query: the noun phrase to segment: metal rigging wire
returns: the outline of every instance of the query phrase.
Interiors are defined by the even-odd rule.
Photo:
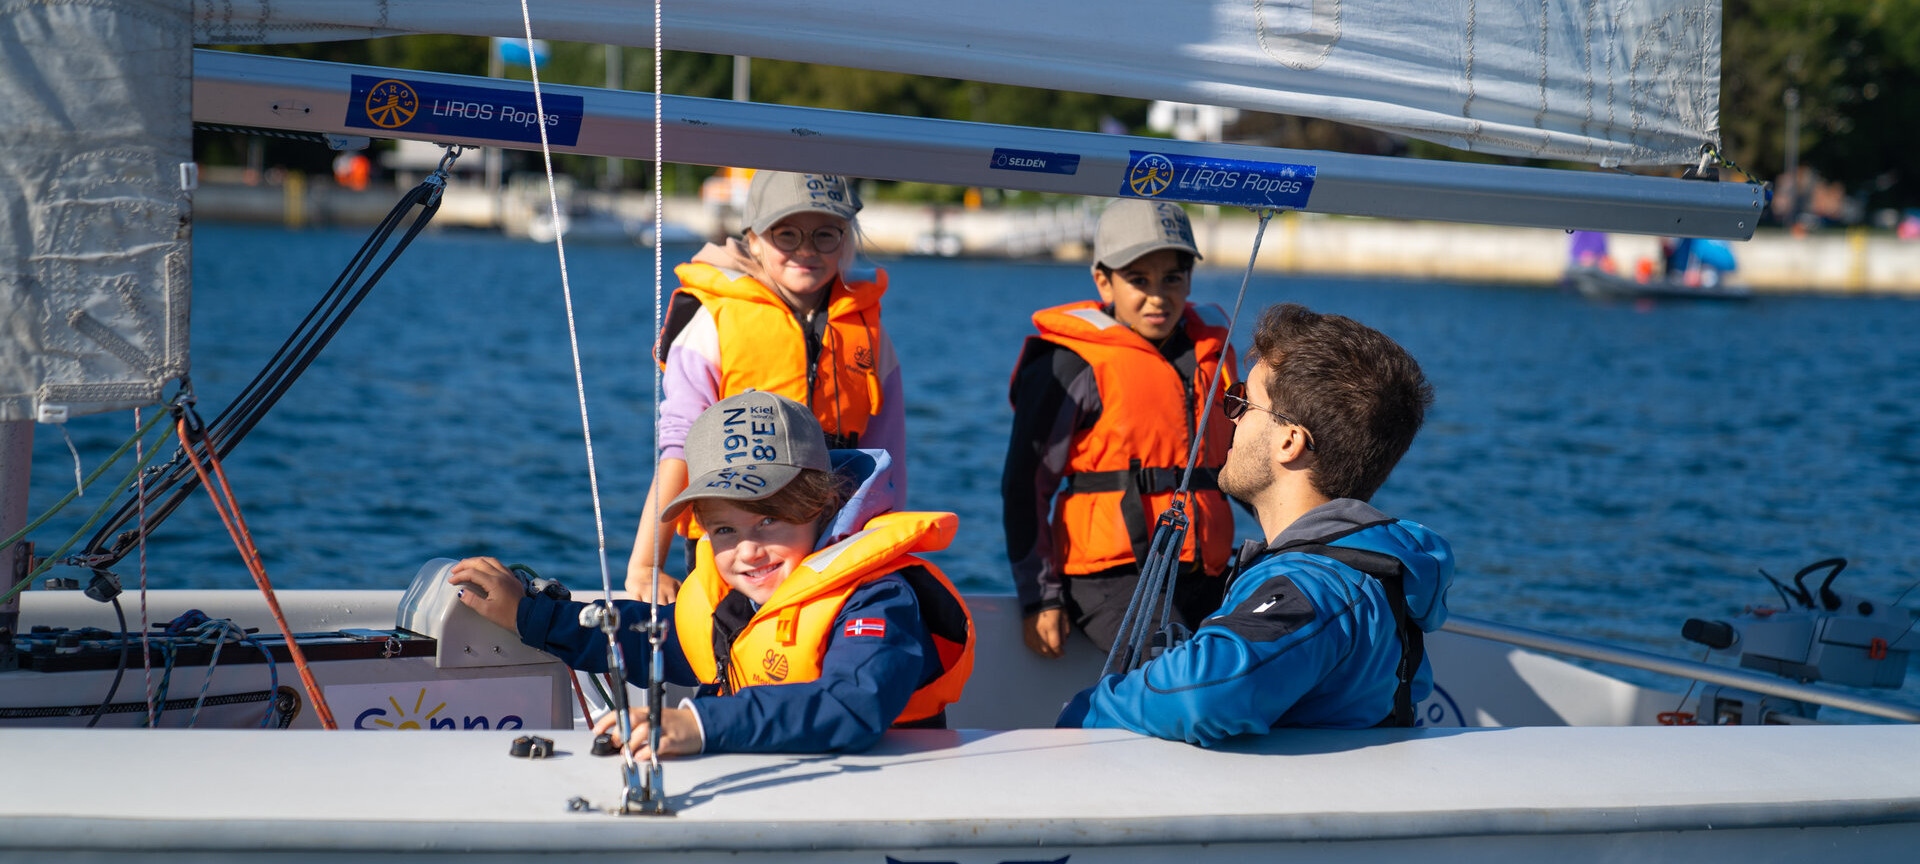
[[[311,364],[388,269],[438,212],[449,169],[463,148],[452,146],[432,174],[411,190],[389,211],[324,295],[249,384],[208,426],[208,434],[218,441],[217,456],[226,457]],[[170,461],[155,470],[163,475],[150,482],[142,480],[142,490],[99,528],[77,557],[95,569],[110,567],[138,547],[198,486],[199,481],[183,452],[176,452]],[[422,209],[384,257],[379,255],[416,205]],[[136,527],[118,534],[131,521]]]
[[[1189,483],[1202,447],[1218,393],[1224,365],[1224,356],[1210,379],[1203,411],[1190,446],[1187,462],[1170,507],[1158,516],[1145,561],[1141,562],[1140,575],[1100,675],[1123,674],[1147,662],[1155,634],[1162,634],[1164,647],[1171,647],[1179,634],[1169,626],[1181,553],[1189,527],[1185,504],[1191,497]],[[1272,210],[1259,211],[1259,223],[1228,327],[1229,343],[1239,315]],[[1154,610],[1157,596],[1160,621],[1153,629],[1147,626]]]

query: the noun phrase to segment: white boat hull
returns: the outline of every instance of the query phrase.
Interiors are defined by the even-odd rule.
[[[1442,632],[1431,643],[1442,697],[1422,705],[1423,729],[1350,731],[1287,730],[1209,750],[1120,731],[1041,729],[1067,696],[1091,679],[1102,658],[1082,646],[1060,661],[1044,661],[1021,649],[1012,597],[969,597],[980,629],[979,663],[966,698],[950,714],[957,731],[891,731],[875,749],[858,755],[711,755],[666,764],[667,817],[611,815],[622,795],[617,761],[589,756],[590,735],[563,716],[554,722],[555,757],[531,762],[507,754],[519,728],[371,734],[292,730],[0,728],[8,782],[0,786],[0,861],[92,861],[125,854],[152,861],[594,858],[689,861],[977,862],[1088,861],[1512,861],[1731,860],[1902,860],[1920,840],[1920,728],[1912,725],[1672,727],[1644,725],[1679,699],[1520,649]],[[392,628],[400,592],[283,592],[293,629]],[[401,665],[397,658],[317,669],[328,691],[385,678],[406,687],[476,675],[472,666]],[[73,592],[29,592],[24,623],[95,624],[105,609]],[[238,592],[156,592],[153,617],[191,606],[246,620],[259,613],[257,597]],[[0,672],[0,706],[19,703],[34,671]],[[441,657],[467,657],[454,643],[475,640],[449,632]],[[97,701],[104,677],[69,681]],[[137,666],[124,689],[140,693]],[[1446,728],[1463,723],[1509,728]]]

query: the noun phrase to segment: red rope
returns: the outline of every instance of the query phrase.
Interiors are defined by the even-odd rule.
[[[262,592],[269,609],[283,636],[304,687],[323,727],[330,730],[338,729],[337,724],[311,672],[303,652],[295,639],[282,611],[249,531],[241,514],[210,439],[205,456],[220,484],[217,492],[189,437],[186,422],[183,417],[176,425],[183,448],[191,461],[203,487],[207,489],[216,511],[232,537],[258,587]]]
[[[594,718],[587,698],[577,676],[570,669],[569,678],[574,692],[582,709],[583,715],[590,724]]]

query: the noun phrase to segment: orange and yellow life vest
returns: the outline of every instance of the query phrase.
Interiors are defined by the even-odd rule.
[[[880,301],[887,287],[885,270],[875,270],[872,281],[841,279],[828,289],[827,321],[816,360],[809,369],[807,339],[799,319],[774,291],[749,275],[694,261],[674,269],[682,283],[671,302],[674,309],[656,347],[656,361],[664,365],[667,349],[691,315],[692,308],[682,297],[693,298],[712,315],[718,334],[720,386],[717,397],[723,399],[751,389],[775,393],[809,406],[834,446],[851,447],[881,407],[883,384],[878,366]]]
[[[1075,433],[1069,452],[1065,492],[1054,509],[1053,528],[1065,575],[1084,575],[1119,566],[1142,564],[1155,519],[1172,504],[1203,410],[1212,413],[1190,486],[1189,529],[1181,560],[1201,563],[1209,575],[1223,572],[1232,544],[1233,520],[1226,497],[1217,488],[1218,469],[1224,465],[1232,428],[1216,395],[1213,405],[1201,406],[1223,358],[1229,360],[1219,391],[1236,379],[1224,313],[1217,307],[1188,304],[1180,324],[1193,342],[1197,368],[1188,378],[1145,339],[1103,311],[1099,301],[1085,301],[1039,311],[1032,316],[1041,338],[1072,350],[1092,366],[1103,410],[1092,427]]]
[[[725,663],[726,682],[720,682],[721,667],[713,646],[713,615],[730,588],[717,572],[710,541],[700,542],[696,566],[681,588],[675,604],[675,629],[689,664],[704,683],[721,683],[728,694],[749,686],[810,681],[819,678],[823,658],[842,607],[856,587],[918,564],[909,579],[939,655],[944,673],[915,692],[895,724],[931,718],[959,699],[973,666],[975,640],[971,619],[958,591],[938,568],[911,553],[943,550],[952,540],[958,520],[953,513],[908,512],[885,514],[870,520],[865,529],[804,559],[736,636]]]

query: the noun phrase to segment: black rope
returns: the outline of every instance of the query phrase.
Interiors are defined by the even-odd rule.
[[[130,640],[123,608],[116,592],[110,601],[118,619],[120,650],[115,676],[105,696],[92,712],[86,728],[92,728],[97,725],[102,715],[106,713],[121,684],[128,667]]]
[[[195,131],[246,135],[324,144],[330,144],[329,136],[323,133],[273,129],[204,122],[197,122],[192,125]]]
[[[1205,404],[1190,445],[1187,461],[1170,507],[1159,515],[1143,561],[1136,554],[1140,575],[1103,666],[1101,676],[1129,673],[1151,659],[1152,642],[1158,634],[1164,650],[1172,647],[1188,635],[1184,623],[1170,626],[1179,573],[1180,558],[1190,526],[1185,508],[1193,498],[1191,487],[1195,467],[1203,450],[1208,422],[1214,410],[1229,345],[1222,345],[1221,360],[1210,377]],[[1259,221],[1250,255],[1227,327],[1227,339],[1230,344],[1268,223],[1274,210],[1259,211]],[[1157,627],[1151,628],[1154,597],[1159,596],[1161,605]]]
[[[225,458],[264,417],[321,352],[378,281],[439,210],[446,170],[459,152],[455,148],[434,174],[405,194],[375,229],[334,283],[247,387],[206,427],[205,436],[220,457]],[[200,480],[182,453],[177,452],[169,462],[153,470],[165,475],[147,484],[144,503],[147,514],[144,524],[114,535],[141,513],[142,501],[137,497],[124,505],[98,529],[78,557],[94,568],[110,567],[126,556],[197,489]],[[423,208],[383,259],[379,254],[416,205]]]

